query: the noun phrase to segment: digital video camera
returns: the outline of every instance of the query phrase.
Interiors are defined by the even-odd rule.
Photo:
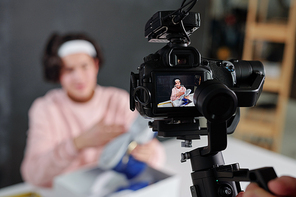
[[[193,119],[203,116],[210,121],[224,121],[230,119],[236,112],[238,107],[250,107],[255,105],[262,90],[265,77],[263,64],[259,61],[219,60],[214,60],[205,58],[193,47],[189,47],[190,41],[189,37],[200,25],[200,19],[199,14],[191,12],[185,14],[179,11],[160,11],[153,15],[147,23],[145,27],[145,37],[151,42],[168,42],[164,47],[153,54],[151,54],[144,58],[144,63],[138,68],[139,74],[131,73],[130,88],[130,106],[132,110],[137,109],[142,116],[151,118],[155,120],[176,120]],[[184,91],[179,90],[179,95],[183,93],[181,96],[174,96],[172,92],[178,92],[178,87],[175,87],[175,80],[179,80],[181,87]]]
[[[142,116],[152,119],[149,125],[153,130],[158,132],[158,136],[173,137],[183,140],[182,146],[191,147],[192,139],[200,139],[200,135],[207,135],[208,145],[181,154],[181,163],[190,159],[193,172],[191,174],[193,184],[190,188],[192,196],[209,197],[236,197],[238,193],[242,191],[239,182],[244,181],[256,182],[261,187],[268,191],[268,181],[277,177],[273,168],[269,167],[252,170],[240,169],[239,164],[224,165],[224,161],[221,151],[227,148],[227,134],[233,133],[239,121],[240,113],[240,107],[251,107],[255,105],[261,93],[265,77],[264,68],[261,62],[257,61],[223,60],[216,60],[204,58],[194,47],[190,47],[190,36],[200,25],[200,19],[197,13],[189,12],[197,0],[183,1],[181,8],[175,11],[161,11],[154,14],[145,26],[145,35],[149,42],[167,42],[166,46],[156,52],[144,58],[144,62],[138,69],[138,73],[131,73],[130,84],[130,106],[131,110],[137,109]],[[206,127],[200,127],[200,120],[203,116],[207,121]]]

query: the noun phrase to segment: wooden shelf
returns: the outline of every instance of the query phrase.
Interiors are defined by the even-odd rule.
[[[252,23],[248,28],[248,33],[249,39],[254,40],[254,39],[267,41],[281,43],[285,42],[287,39],[287,28],[288,28],[286,24],[277,24],[269,23],[271,24],[257,23]]]
[[[244,122],[241,122],[238,126],[237,130],[239,131],[237,132],[243,132],[248,134],[246,135],[255,135],[259,137],[272,137],[272,135],[270,131],[273,129],[271,124],[266,125],[266,123],[261,121],[248,120],[244,120]],[[255,128],[257,129],[254,129]]]
[[[278,67],[272,67],[274,72],[276,75],[272,77],[267,75],[263,88],[263,91],[269,92],[277,94],[277,100],[274,110],[268,109],[256,108],[252,109],[242,110],[242,116],[236,132],[238,132],[237,136],[250,135],[271,139],[272,144],[269,146],[271,150],[278,152],[280,151],[283,127],[285,118],[285,114],[286,106],[289,95],[291,84],[291,80],[294,67],[294,63],[296,27],[296,0],[291,0],[288,19],[285,23],[257,22],[258,14],[261,21],[265,21],[264,16],[266,16],[269,0],[259,1],[265,5],[258,5],[259,0],[249,0],[248,13],[246,27],[246,32],[243,55],[243,59],[248,60],[252,60],[254,55],[260,58],[263,49],[262,44],[256,45],[255,43],[269,42],[274,43],[284,43],[283,60],[278,65]],[[265,63],[268,70],[268,62],[263,62],[263,66]],[[257,12],[259,6],[259,14]],[[257,51],[253,48],[257,47]]]
[[[276,93],[280,92],[282,86],[281,83],[281,79],[279,78],[274,78],[266,77],[266,78],[263,89],[265,91]]]

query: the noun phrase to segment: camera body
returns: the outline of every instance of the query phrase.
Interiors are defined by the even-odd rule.
[[[131,73],[130,82],[130,110],[137,110],[142,116],[152,119],[149,125],[153,130],[158,132],[158,136],[169,137],[176,137],[183,140],[182,146],[191,147],[191,139],[200,139],[200,135],[207,135],[208,145],[181,154],[181,163],[190,158],[193,172],[191,175],[193,184],[191,188],[192,196],[211,197],[235,197],[241,190],[239,181],[249,181],[256,182],[268,192],[267,182],[277,176],[272,168],[264,168],[251,171],[247,169],[240,169],[238,164],[225,165],[221,151],[227,147],[227,134],[234,132],[239,121],[239,107],[251,107],[255,105],[262,91],[265,78],[264,67],[260,61],[218,60],[203,58],[196,48],[189,46],[190,42],[189,36],[199,27],[200,23],[199,15],[189,11],[197,1],[193,0],[188,3],[184,0],[181,8],[175,11],[160,11],[153,15],[148,21],[145,27],[145,37],[151,42],[158,42],[167,43],[164,47],[156,52],[145,57],[144,62],[138,68],[138,73]],[[200,127],[199,121],[200,117],[205,117],[207,121],[207,128]],[[188,6],[187,12],[183,9]]]
[[[149,42],[158,42],[167,43],[165,46],[156,52],[145,57],[144,62],[138,68],[138,73],[131,73],[130,82],[130,106],[131,110],[137,109],[142,116],[155,120],[154,125],[150,125],[154,131],[164,131],[164,134],[158,133],[159,135],[168,136],[187,136],[184,133],[185,122],[191,124],[185,129],[191,131],[187,134],[192,136],[193,132],[200,129],[196,121],[199,117],[204,117],[211,122],[227,122],[228,127],[236,114],[239,115],[239,107],[250,107],[255,105],[261,93],[265,77],[263,64],[259,61],[217,60],[203,58],[199,51],[193,47],[189,46],[190,42],[189,36],[200,26],[200,19],[199,14],[191,12],[185,13],[180,11],[159,11],[150,18],[145,26],[145,36]],[[238,116],[235,124],[228,133],[233,132],[239,120]],[[173,134],[168,130],[174,130],[174,128],[181,129]],[[160,129],[159,125],[166,125]]]
[[[204,116],[203,112],[196,107],[200,103],[204,103],[206,98],[195,98],[194,93],[202,88],[204,82],[214,80],[226,89],[233,92],[237,100],[237,105],[233,107],[249,107],[255,105],[262,90],[264,75],[264,68],[260,61],[243,61],[233,60],[227,61],[202,58],[201,54],[194,48],[188,46],[184,43],[170,43],[163,48],[155,53],[144,58],[144,63],[138,68],[139,74],[131,73],[131,109],[137,109],[142,116],[152,118],[157,120],[171,118],[184,118]],[[190,90],[188,103],[178,105],[171,100],[176,78],[186,90]],[[209,91],[217,91],[218,95],[220,90],[214,86],[211,88],[207,87]]]

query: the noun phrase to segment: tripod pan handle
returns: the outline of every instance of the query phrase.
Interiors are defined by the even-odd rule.
[[[251,182],[255,182],[262,188],[271,193],[273,193],[269,190],[268,186],[268,182],[273,179],[277,178],[276,172],[275,172],[273,167],[265,167],[261,168],[252,170],[249,171],[249,178]]]

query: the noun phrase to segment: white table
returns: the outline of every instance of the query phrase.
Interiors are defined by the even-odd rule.
[[[39,194],[43,197],[53,197],[52,193],[53,193],[51,189],[39,188],[38,188],[27,183],[20,183],[18,184],[17,184],[0,189],[0,197],[5,197],[17,195],[21,194],[34,192]]]
[[[223,153],[225,164],[239,163],[241,168],[253,169],[268,166],[273,166],[278,176],[284,175],[288,175],[296,177],[296,160],[294,160],[284,156],[255,146],[233,138],[228,137],[228,144],[227,148]],[[202,139],[193,141],[193,148],[185,148],[181,147],[181,141],[173,139],[163,142],[167,156],[167,160],[163,170],[169,173],[173,173],[180,177],[180,196],[185,197],[190,197],[191,195],[189,188],[192,185],[191,174],[192,171],[190,161],[183,163],[180,162],[180,157],[181,153],[190,151],[190,150],[207,145],[207,141],[206,137],[202,137]],[[0,197],[18,194],[18,193],[23,192],[35,191],[40,193],[44,197],[52,197],[51,191],[33,187],[24,182],[20,184],[14,185],[6,188],[0,189]],[[243,190],[248,183],[241,183]]]

